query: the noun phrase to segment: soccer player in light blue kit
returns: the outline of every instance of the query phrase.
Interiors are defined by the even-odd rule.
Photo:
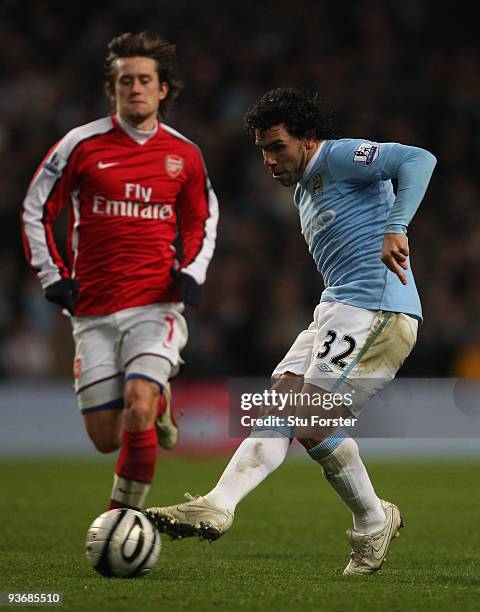
[[[264,162],[275,180],[286,186],[296,185],[294,200],[300,216],[302,232],[326,286],[309,328],[301,332],[284,358],[273,372],[274,388],[281,394],[292,390],[312,394],[331,393],[342,387],[356,393],[357,400],[348,410],[357,416],[365,403],[394,377],[416,342],[417,328],[422,316],[420,302],[409,263],[409,249],[406,230],[424,195],[436,162],[432,154],[420,148],[394,143],[378,143],[361,139],[334,139],[318,98],[290,89],[277,89],[266,93],[246,115],[246,129],[262,153]],[[353,513],[353,528],[347,531],[353,551],[344,573],[348,575],[371,574],[382,567],[390,541],[398,534],[402,521],[398,507],[378,497],[359,454],[357,443],[341,429],[328,426],[304,436],[294,432],[311,457],[320,464],[328,481]],[[175,537],[195,535],[211,540],[218,538],[230,527],[237,504],[284,461],[294,433],[291,427],[258,425],[250,436],[242,442],[213,490],[207,494],[176,506],[149,509],[147,513],[161,530]],[[398,185],[395,196],[391,179],[397,179]],[[344,406],[334,414],[345,414]]]

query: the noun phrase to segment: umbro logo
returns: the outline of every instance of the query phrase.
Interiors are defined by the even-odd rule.
[[[97,165],[98,168],[101,169],[106,169],[113,166],[118,165],[119,162],[113,162],[105,163],[101,161],[99,161]]]

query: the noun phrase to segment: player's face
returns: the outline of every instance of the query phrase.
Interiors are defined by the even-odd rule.
[[[110,97],[115,101],[117,110],[122,117],[134,126],[145,129],[153,129],[161,102],[168,94],[168,84],[159,80],[156,63],[154,59],[146,57],[129,57],[116,59],[115,64],[116,73],[115,77],[114,90],[109,92]]]
[[[255,138],[255,144],[261,149],[264,163],[270,171],[274,179],[279,181],[282,185],[287,186],[293,185],[299,181],[311,156],[315,142],[311,140],[297,138],[293,136],[288,132],[283,124],[274,126],[264,132],[256,129]]]

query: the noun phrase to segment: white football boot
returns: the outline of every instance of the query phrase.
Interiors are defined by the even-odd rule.
[[[173,539],[180,539],[186,537],[195,536],[210,541],[216,540],[228,530],[232,524],[234,516],[232,512],[226,509],[215,506],[209,503],[201,496],[191,496],[188,492],[184,495],[189,501],[181,504],[167,507],[156,507],[148,508],[144,513],[155,525],[160,531],[169,535]]]
[[[380,569],[386,559],[386,554],[390,543],[394,538],[399,536],[399,531],[404,525],[398,506],[386,501],[380,500],[386,516],[386,520],[384,526],[378,531],[372,534],[363,534],[356,531],[353,528],[346,531],[352,547],[351,558],[347,566],[344,571],[344,575],[361,575],[372,574]]]
[[[164,411],[156,419],[155,424],[157,435],[159,445],[164,449],[169,450],[176,445],[178,437],[178,426],[171,408],[172,401],[171,396],[171,388],[168,382],[164,386],[163,393],[166,402]]]

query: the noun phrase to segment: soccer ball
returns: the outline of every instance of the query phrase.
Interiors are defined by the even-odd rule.
[[[97,517],[88,529],[85,546],[87,559],[94,568],[102,575],[108,577],[120,577],[124,578],[138,576],[146,573],[153,567],[159,556],[161,544],[159,533],[150,521],[141,512],[130,509],[122,508],[108,511]]]

